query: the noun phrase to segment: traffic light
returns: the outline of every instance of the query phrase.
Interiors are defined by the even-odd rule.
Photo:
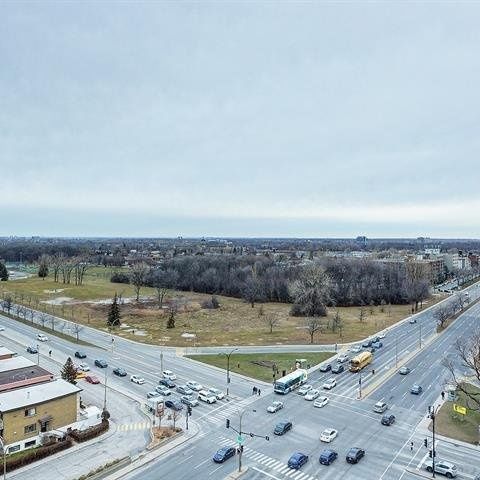
[[[428,445],[428,441],[426,437],[424,440],[424,446],[427,447]]]
[[[433,458],[433,452],[430,448],[429,453],[429,457],[432,458]]]
[[[431,406],[428,406],[428,410],[429,416],[431,414],[432,408]]]
[[[190,417],[192,414],[192,408],[189,404],[189,406],[187,406],[187,412]]]
[[[251,432],[250,435],[251,439],[252,438],[254,437],[254,433]]]
[[[226,428],[229,429],[230,427],[230,419],[226,419]]]
[[[243,445],[240,445],[240,450],[243,454],[244,446]]]
[[[269,436],[267,436],[265,437],[266,441],[269,441],[270,440]]]

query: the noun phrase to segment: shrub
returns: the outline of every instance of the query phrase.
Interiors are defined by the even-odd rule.
[[[76,430],[69,432],[69,436],[79,443],[87,441],[100,435],[109,429],[109,424],[108,420],[103,420],[100,424],[90,427],[87,429],[82,431]]]
[[[111,282],[114,283],[118,283],[129,284],[130,282],[130,278],[128,274],[119,272],[115,272],[117,273],[113,273],[110,279]]]
[[[206,300],[203,301],[201,305],[203,309],[218,309],[220,306],[220,304],[218,300],[215,296],[212,296],[210,299]]]

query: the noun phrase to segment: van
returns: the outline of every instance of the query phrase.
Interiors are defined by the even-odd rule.
[[[383,401],[379,401],[374,405],[373,410],[376,413],[383,413],[388,409],[388,405],[384,402]]]

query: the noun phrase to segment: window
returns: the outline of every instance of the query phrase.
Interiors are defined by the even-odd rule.
[[[37,429],[35,422],[34,424],[26,425],[24,428],[24,432],[25,434],[33,432],[35,432]]]
[[[9,454],[20,450],[20,445],[14,445],[16,446],[12,446],[8,448],[8,452]]]
[[[25,410],[25,417],[27,417],[34,416],[36,413],[36,408],[34,407],[26,409]]]
[[[24,447],[27,448],[32,447],[36,445],[36,440],[32,440],[34,441],[25,442],[25,443]]]

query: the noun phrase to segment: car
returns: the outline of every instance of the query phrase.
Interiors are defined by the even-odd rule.
[[[38,341],[42,341],[43,342],[48,341],[48,337],[45,335],[40,333],[36,335],[38,336],[36,337]]]
[[[171,371],[169,370],[164,370],[162,373],[163,378],[166,378],[172,380],[172,381],[177,379],[176,375]]]
[[[308,455],[304,454],[300,452],[296,452],[289,458],[288,463],[288,467],[296,470],[300,469],[303,465],[307,463],[309,458]]]
[[[159,397],[162,395],[156,391],[148,391],[146,395],[147,399]]]
[[[217,398],[217,400],[221,400],[225,398],[225,393],[222,391],[216,388],[212,388],[214,387],[210,388],[207,390]]]
[[[307,394],[313,387],[314,386],[310,385],[307,384],[300,387],[297,393],[298,395],[303,396]]]
[[[274,434],[279,436],[283,435],[287,432],[292,429],[292,422],[288,421],[284,421],[277,424],[274,429]]]
[[[372,343],[372,348],[374,348],[376,350],[382,347],[383,347],[383,343],[380,341]]]
[[[423,390],[421,386],[417,384],[415,384],[411,387],[410,392],[412,394],[418,395],[421,394]]]
[[[187,395],[184,395],[180,397],[180,401],[188,406],[194,407],[198,405],[199,403],[197,399]]]
[[[322,386],[323,389],[330,390],[336,386],[336,380],[333,378],[331,378],[327,380]]]
[[[159,381],[159,384],[167,387],[168,388],[175,388],[176,386],[176,385],[173,381],[169,379],[164,378]]]
[[[371,347],[372,343],[372,341],[370,340],[366,340],[366,341],[362,343],[362,347],[365,348]]]
[[[346,457],[346,461],[351,464],[355,464],[359,462],[365,455],[365,450],[362,449],[358,447],[352,447],[347,453]]]
[[[234,457],[236,453],[236,449],[233,447],[222,447],[221,449],[217,450],[213,457],[213,461],[216,463],[222,463],[229,459],[229,458]]]
[[[402,375],[406,375],[410,373],[411,371],[410,367],[404,366],[399,369],[399,374]]]
[[[331,370],[332,373],[337,374],[341,373],[345,370],[344,366],[340,363],[338,363],[334,365]]]
[[[171,390],[168,388],[162,385],[160,385],[155,387],[155,391],[159,393],[159,394],[163,396],[167,396],[171,394]]]
[[[130,380],[132,382],[140,385],[145,383],[145,382],[144,378],[138,375],[131,375]]]
[[[83,351],[76,351],[74,355],[77,358],[82,359],[87,358],[86,352],[85,354]]]
[[[416,324],[417,322],[416,318],[411,318],[409,321],[410,324]]]
[[[166,400],[165,403],[165,407],[172,409],[176,411],[180,411],[184,408],[183,407],[182,403],[175,400]]]
[[[372,354],[376,352],[374,351],[376,351],[374,347],[373,346],[371,347],[366,348],[363,350],[371,353],[372,353]]]
[[[34,354],[38,354],[38,348],[34,346],[27,346],[26,351],[29,353]]]
[[[108,367],[108,363],[105,360],[101,359],[96,359],[95,362],[94,362],[97,367],[102,368],[106,368]]]
[[[380,339],[384,339],[386,336],[387,332],[383,331],[385,332],[381,332],[378,334],[378,338]]]
[[[0,331],[5,331],[5,327],[4,327],[0,325]]]
[[[324,449],[320,454],[319,460],[320,464],[325,465],[329,465],[334,461],[336,460],[338,456],[337,452],[334,451],[330,449]]]
[[[350,348],[350,351],[353,353],[357,353],[361,352],[362,349],[361,345],[355,345]]]
[[[319,370],[322,372],[326,372],[330,371],[332,367],[331,368],[331,364],[327,363],[328,364],[324,364],[320,366]]]
[[[188,381],[186,384],[187,387],[194,391],[198,392],[202,390],[203,390],[203,386],[199,383],[195,381]]]
[[[394,424],[396,418],[395,417],[393,414],[385,414],[382,416],[381,423],[382,425],[389,426],[393,425],[393,422]]]
[[[274,401],[272,404],[267,407],[267,412],[271,413],[275,413],[284,407],[284,406],[283,402],[278,401]]]
[[[376,413],[384,413],[388,408],[388,404],[383,401],[378,401],[373,407],[373,411]]]
[[[320,392],[318,389],[312,389],[305,395],[304,399],[308,401],[312,401],[314,400],[319,396]]]
[[[185,385],[181,385],[176,387],[176,391],[182,395],[193,395],[194,391],[189,388]]]
[[[380,338],[377,336],[375,336],[371,338],[372,345],[374,343],[376,343],[380,341]]]
[[[198,392],[198,399],[209,404],[217,403],[216,402],[217,400],[215,396],[209,392],[205,390],[202,390]]]
[[[127,374],[126,370],[120,367],[115,367],[117,368],[113,369],[113,373],[118,376],[122,377],[127,376]]]
[[[439,473],[444,475],[448,478],[454,478],[458,475],[458,471],[456,465],[450,462],[445,461],[441,460],[435,460],[435,473]],[[433,473],[433,464],[432,460],[428,459],[424,463],[424,467],[428,472]]]
[[[86,372],[90,371],[90,367],[85,363],[81,363],[77,366],[77,370],[80,371]]]
[[[338,435],[338,431],[334,429],[329,428],[325,429],[324,429],[320,436],[320,441],[324,442],[329,443],[334,440],[337,436]]]
[[[85,378],[85,379],[88,383],[95,384],[99,384],[100,382],[98,378],[96,376],[92,375],[87,375]]]
[[[321,396],[317,398],[314,403],[313,406],[319,408],[324,407],[329,401],[328,397],[324,396]]]
[[[344,363],[348,361],[349,360],[349,356],[346,354],[342,354],[338,356],[337,362]]]

